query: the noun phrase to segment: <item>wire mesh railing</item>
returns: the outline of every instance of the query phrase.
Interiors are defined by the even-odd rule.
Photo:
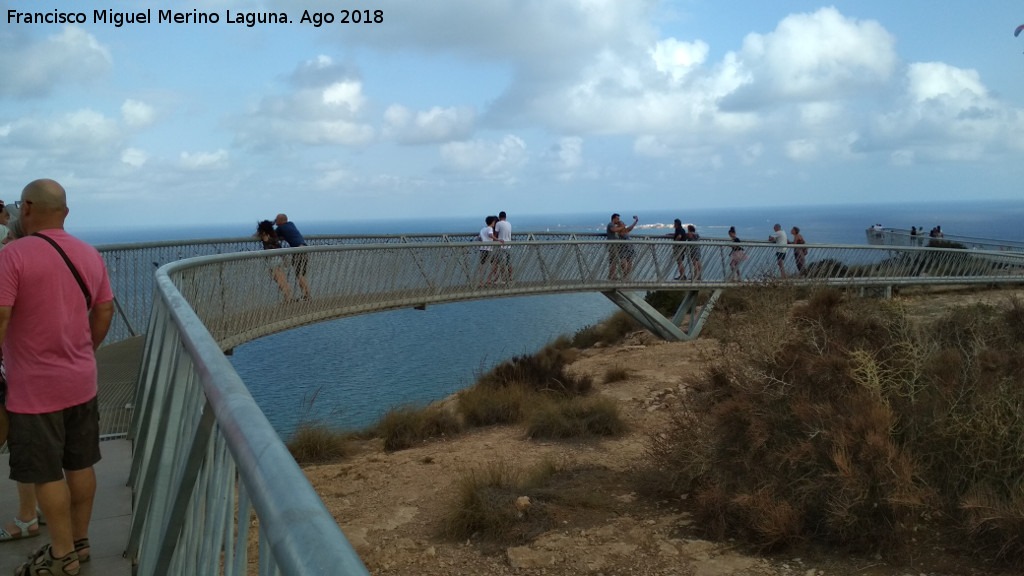
[[[1024,255],[948,249],[859,247],[831,245],[786,246],[711,241],[680,245],[663,241],[612,242],[578,238],[555,241],[521,241],[502,246],[468,242],[464,236],[432,236],[416,243],[394,236],[371,244],[346,238],[309,247],[255,252],[248,240],[238,248],[244,253],[221,253],[174,263],[157,269],[133,424],[136,449],[131,478],[135,499],[128,554],[138,565],[138,574],[241,574],[255,564],[261,574],[366,574],[367,571],[222,352],[253,339],[301,325],[358,314],[443,302],[560,292],[719,288],[770,279],[799,284],[822,283],[850,286],[895,285],[925,283],[1024,283]],[[306,258],[310,298],[295,300],[290,295],[299,295],[294,258]],[[676,281],[680,256],[693,272],[700,261],[700,277]],[[232,243],[210,244],[196,249],[228,251]],[[292,289],[285,292],[273,276],[281,274]],[[120,259],[144,263],[150,252]]]
[[[894,228],[884,228],[880,230],[869,228],[865,232],[869,244],[883,246],[930,247],[928,246],[945,247],[956,247],[973,250],[979,250],[1001,252],[1011,252],[1024,253],[1024,242],[1016,241],[988,239],[961,235],[944,234],[940,237],[933,237],[924,234],[923,230],[912,234],[911,230]]]
[[[189,575],[202,574],[369,575],[366,569],[234,370],[181,293],[190,280],[172,265],[157,275],[158,288],[151,317],[137,403],[134,456],[129,484],[133,487],[133,514],[126,556],[133,560],[138,575]]]

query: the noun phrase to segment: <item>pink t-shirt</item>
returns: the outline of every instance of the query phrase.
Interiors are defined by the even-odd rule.
[[[10,243],[0,251],[0,307],[12,307],[3,347],[3,354],[8,384],[7,409],[12,412],[27,414],[54,412],[89,401],[97,394],[96,366],[85,296],[70,270],[58,252],[43,239],[29,236]],[[111,301],[113,297],[103,258],[93,247],[58,228],[40,231],[58,243],[78,270],[92,297],[93,305]]]

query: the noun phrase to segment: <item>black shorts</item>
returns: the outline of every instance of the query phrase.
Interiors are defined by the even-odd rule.
[[[301,253],[292,255],[291,263],[295,270],[297,276],[304,276],[307,274],[308,264],[308,253]]]
[[[10,479],[24,483],[47,483],[64,479],[63,470],[83,470],[100,461],[98,401],[95,397],[88,402],[59,411],[41,414],[22,414],[10,412],[10,431],[8,441],[10,456]]]
[[[488,250],[480,250],[479,253],[480,254],[479,259],[480,264],[486,264],[490,258],[492,251]]]
[[[786,254],[783,252],[777,252],[776,255],[777,259],[779,262],[783,262],[786,258]]]

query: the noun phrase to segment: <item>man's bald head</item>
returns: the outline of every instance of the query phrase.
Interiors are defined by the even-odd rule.
[[[57,182],[50,179],[40,179],[29,183],[23,190],[21,196],[23,225],[28,235],[37,231],[54,228],[62,228],[68,212],[65,189]]]
[[[49,179],[40,179],[29,183],[22,191],[22,202],[31,202],[37,209],[41,209],[45,211],[62,211],[67,209],[66,193],[63,187],[56,181]]]

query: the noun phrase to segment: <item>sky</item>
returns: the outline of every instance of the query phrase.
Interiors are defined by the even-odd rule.
[[[351,4],[347,24],[335,0],[162,0],[158,3],[114,0],[0,0],[0,199],[15,201],[27,182],[52,177],[67,188],[71,224],[134,227],[252,222],[285,211],[293,221],[345,221],[485,215],[505,210],[512,215],[773,206],[1024,199],[1024,38],[1012,35],[1024,18],[1020,0],[934,3],[921,0],[862,0],[825,3],[797,0],[368,0]],[[82,22],[48,23],[66,12]],[[187,21],[159,21],[164,13]]]

